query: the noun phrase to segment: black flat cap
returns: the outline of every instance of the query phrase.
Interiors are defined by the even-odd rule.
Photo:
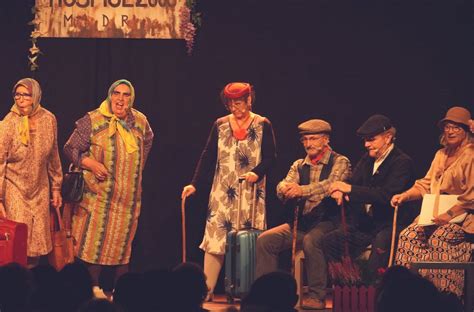
[[[392,128],[392,124],[389,118],[383,115],[375,114],[368,118],[363,124],[357,131],[357,135],[363,137],[369,137],[377,135],[391,128]]]

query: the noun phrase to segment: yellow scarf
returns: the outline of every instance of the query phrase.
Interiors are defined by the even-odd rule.
[[[122,121],[109,111],[109,105],[107,101],[103,101],[99,108],[99,112],[103,115],[111,118],[109,125],[109,136],[114,135],[117,130],[125,145],[127,153],[132,153],[138,150],[138,145],[136,140],[132,132],[122,124]]]
[[[38,110],[42,106],[38,104],[38,106],[34,108],[32,112],[30,114],[26,115],[22,115],[20,111],[16,105],[14,104],[10,110],[20,116],[20,122],[18,126],[20,141],[23,145],[28,146],[30,140],[29,131],[29,116],[30,116],[34,115]]]

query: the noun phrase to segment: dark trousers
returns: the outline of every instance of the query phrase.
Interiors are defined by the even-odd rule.
[[[328,233],[337,228],[332,221],[325,221],[319,223],[307,232],[298,231],[297,236],[297,245],[302,246],[305,256],[305,268],[307,276],[310,296],[317,299],[324,299],[326,294],[327,280],[327,268],[325,256],[322,249],[322,239]],[[257,248],[256,259],[257,257],[256,272],[257,278],[267,273],[278,270],[278,260],[279,252],[292,248],[292,241],[293,231],[289,224],[286,223],[263,232],[257,239]]]
[[[365,251],[368,246],[372,244],[368,265],[370,271],[376,273],[378,268],[387,268],[390,250],[392,227],[389,225],[385,225],[375,230],[367,232],[361,231],[356,228],[349,228],[348,233],[347,240],[349,248],[349,253],[352,259],[357,258],[361,253]],[[322,247],[328,262],[339,262],[344,254],[344,246],[346,237],[341,225],[337,229],[324,236]]]

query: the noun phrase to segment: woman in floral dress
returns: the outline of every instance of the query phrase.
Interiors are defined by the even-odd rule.
[[[55,116],[40,105],[42,92],[39,83],[35,80],[28,77],[17,82],[13,89],[13,97],[15,102],[3,121],[0,131],[0,215],[5,214],[8,219],[27,224],[28,230],[27,248],[28,266],[32,267],[38,264],[39,257],[48,254],[52,249],[49,218],[50,205],[57,209],[63,204],[60,192],[62,181],[62,172],[57,143],[57,124]]]
[[[251,220],[252,195],[252,185],[256,183],[257,192],[254,227],[262,230],[266,229],[265,210],[265,176],[276,160],[275,141],[272,126],[268,119],[252,112],[252,105],[255,99],[254,89],[249,83],[236,82],[227,84],[221,92],[221,100],[231,113],[216,120],[210,133],[206,146],[203,151],[191,183],[183,188],[182,198],[192,195],[213,175],[213,182],[209,198],[208,213],[204,236],[200,248],[204,250],[204,271],[207,277],[207,282],[209,290],[209,298],[211,299],[224,258],[227,233],[232,229],[240,228],[250,224]],[[238,181],[239,177],[244,178],[241,197],[242,207],[240,225],[236,225],[239,192]]]

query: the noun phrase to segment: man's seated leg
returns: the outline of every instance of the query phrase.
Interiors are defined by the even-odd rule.
[[[308,232],[303,239],[303,248],[305,256],[305,267],[308,281],[309,291],[309,298],[303,300],[303,308],[321,309],[325,309],[325,301],[327,282],[327,265],[323,250],[322,249],[322,240],[325,235],[336,228],[333,222],[329,221],[319,223]]]
[[[369,269],[375,274],[379,268],[386,268],[388,265],[388,263],[390,252],[391,237],[392,231],[391,227],[385,227],[376,234],[372,242],[372,246],[371,253],[369,259]]]
[[[267,273],[275,271],[278,269],[278,256],[281,251],[291,248],[292,244],[292,230],[288,223],[283,224],[268,230],[259,235],[256,246],[256,278],[257,278]]]

